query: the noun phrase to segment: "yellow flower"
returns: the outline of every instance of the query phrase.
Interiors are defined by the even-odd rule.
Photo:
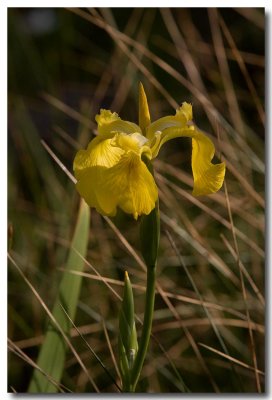
[[[122,120],[117,113],[102,109],[96,119],[98,126],[98,134],[89,144],[86,150],[78,151],[74,160],[73,168],[77,182],[76,186],[79,193],[91,207],[95,207],[102,215],[115,216],[118,206],[127,213],[133,215],[136,220],[139,215],[150,213],[155,206],[158,196],[158,190],[153,177],[143,160],[143,156],[151,160],[157,156],[162,145],[169,140],[179,137],[192,137],[192,169],[194,181],[193,196],[212,194],[219,190],[223,183],[225,172],[225,163],[215,164],[211,163],[215,150],[212,141],[195,127],[192,122],[192,105],[184,102],[174,115],[161,118],[151,124],[146,97],[142,85],[140,85],[139,126],[134,123]]]

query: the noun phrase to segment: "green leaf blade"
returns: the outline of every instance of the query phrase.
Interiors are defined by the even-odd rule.
[[[82,199],[79,211],[76,226],[66,264],[66,270],[60,283],[58,296],[55,302],[52,313],[61,328],[65,334],[69,335],[71,327],[71,322],[63,310],[63,307],[73,321],[74,319],[78,300],[80,292],[82,278],[80,275],[70,274],[70,270],[81,272],[84,267],[84,260],[87,250],[90,221],[90,209]],[[55,381],[59,382],[62,376],[65,361],[66,349],[67,346],[63,337],[52,322],[50,320],[43,344],[40,350],[37,362],[38,366]],[[56,385],[52,384],[47,377],[37,370],[35,370],[27,392],[32,393],[56,393],[58,390]]]

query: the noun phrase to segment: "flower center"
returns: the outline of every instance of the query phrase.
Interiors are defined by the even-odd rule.
[[[143,153],[150,154],[151,155],[150,147],[147,145],[148,139],[141,134],[137,132],[131,134],[127,134],[122,132],[117,132],[111,141],[111,145],[115,147],[119,147],[127,153],[129,152],[133,152],[135,154],[140,157]]]

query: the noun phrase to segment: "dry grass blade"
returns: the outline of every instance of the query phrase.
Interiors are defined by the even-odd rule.
[[[59,159],[46,143],[44,140],[41,140],[41,143],[43,146],[53,159],[65,173],[74,184],[78,181],[76,179],[65,166]]]
[[[169,240],[181,264],[181,265],[185,272],[187,277],[189,280],[194,290],[200,301],[204,311],[208,319],[209,320],[213,330],[222,348],[226,354],[229,354],[228,350],[219,331],[212,318],[207,308],[205,307],[203,299],[191,275],[188,269],[185,264],[181,255],[177,248],[176,244],[171,236],[167,230],[166,232]],[[233,372],[236,373],[235,369],[233,369]]]
[[[264,24],[263,13],[257,9],[255,8],[243,8],[239,7],[241,8],[234,8],[236,12],[240,14],[245,18],[249,20],[250,22],[254,24],[259,28],[263,30],[265,28]]]
[[[197,50],[197,54],[203,56],[207,56],[211,57],[214,52],[213,46],[202,40],[201,36],[198,34],[196,34],[196,37],[190,37],[190,32],[186,31],[186,27],[182,30],[187,34],[187,38],[190,42],[191,50]],[[152,43],[153,43],[160,49],[166,52],[167,55],[171,55],[172,57],[179,58],[179,56],[175,48],[176,46],[170,41],[166,39],[163,36],[155,35],[152,39]],[[263,56],[256,54],[251,53],[244,51],[238,50],[246,64],[250,64],[263,68],[265,64]],[[237,61],[237,60],[233,53],[232,48],[226,48],[226,53],[229,60],[233,60]],[[191,29],[192,27],[192,21],[191,23]]]
[[[40,345],[44,340],[44,335],[39,335],[41,336],[37,336],[27,339],[23,339],[15,342],[16,345],[21,349],[33,347]],[[99,322],[91,324],[89,324],[78,327],[78,331],[83,335],[87,335],[92,333],[96,333],[101,331],[101,326]],[[73,327],[70,332],[70,337],[72,338],[77,337],[79,336],[77,331]]]
[[[73,148],[79,150],[81,147],[81,145],[68,134],[65,130],[58,126],[55,126],[54,129],[57,134],[67,143]]]
[[[215,326],[217,325],[222,327],[226,326],[235,327],[246,329],[248,329],[248,322],[239,319],[223,318],[211,318]],[[212,324],[209,318],[193,318],[187,319],[182,321],[183,327],[198,328],[202,326],[208,327]],[[156,325],[154,329],[154,333],[158,332],[165,331],[172,329],[176,329],[180,328],[180,321],[171,321]],[[251,322],[252,329],[259,333],[264,334],[264,325],[258,324]]]
[[[227,186],[226,182],[224,182],[224,186],[227,206],[229,215],[230,222],[232,226],[232,233],[234,244],[237,259],[237,263],[239,271],[242,291],[243,297],[245,304],[246,313],[248,322],[248,327],[250,339],[251,348],[254,367],[255,369],[255,374],[257,391],[261,394],[261,386],[259,376],[257,372],[258,368],[257,367],[257,361],[256,352],[253,334],[251,326],[251,322],[247,301],[247,292],[245,286],[243,273],[240,261],[238,246],[238,245],[234,228],[234,224],[233,222],[230,202],[229,202]]]
[[[178,108],[178,104],[154,77],[150,72],[134,55],[130,53],[125,43],[134,47],[143,53],[150,59],[183,85],[199,100],[206,110],[217,119],[218,119],[221,123],[237,141],[240,147],[240,150],[250,158],[258,170],[264,173],[264,165],[263,160],[260,159],[246,142],[242,141],[236,130],[231,127],[231,126],[210,101],[199,89],[168,64],[149,50],[139,42],[129,37],[123,33],[117,30],[102,19],[91,15],[79,9],[72,9],[69,10],[92,23],[107,31],[111,37],[115,40],[116,44],[121,48],[140,70],[174,108]],[[247,127],[248,132],[251,130]]]
[[[243,264],[239,258],[240,269],[241,268],[243,273],[247,279],[256,295],[259,299],[262,305],[265,306],[265,300],[259,289],[252,278]],[[224,243],[232,255],[235,260],[237,261],[237,255],[235,251],[227,239],[223,234],[219,235],[221,236]]]
[[[225,276],[228,277],[235,286],[239,285],[239,280],[228,267],[221,259],[219,259],[217,255],[212,253],[208,250],[200,243],[197,241],[190,235],[179,225],[177,224],[175,220],[170,218],[165,214],[161,211],[161,220],[188,243],[200,254],[207,259],[208,263],[209,262]]]
[[[140,44],[138,42],[130,38],[126,35],[120,32],[100,18],[94,17],[78,9],[69,9],[71,11],[106,30],[113,39],[118,46],[147,78],[157,89],[165,98],[173,108],[177,108],[178,104],[170,95],[166,90],[154,76],[135,55],[129,49],[125,42],[126,41],[130,42],[130,39],[134,43]],[[120,38],[124,39],[125,38],[129,40],[120,40]],[[141,47],[145,48],[142,44]]]
[[[210,21],[210,25],[212,33],[214,44],[215,52],[218,62],[225,90],[226,97],[229,109],[233,123],[239,134],[244,136],[245,133],[237,99],[233,85],[228,65],[224,47],[222,37],[219,26],[218,18],[218,14],[216,9],[213,8],[208,10]]]
[[[198,69],[187,47],[186,42],[182,36],[181,32],[179,30],[171,11],[166,8],[160,9],[160,11],[164,20],[166,28],[167,28],[175,44],[178,55],[180,60],[184,65],[187,73],[190,78],[192,85],[198,89],[200,93],[204,94],[206,99],[211,103],[209,96],[202,79]],[[210,111],[210,105],[207,101],[203,105],[206,112],[208,118],[212,126],[216,127],[215,123],[216,123],[213,115]]]
[[[68,388],[56,381],[47,373],[40,368],[31,358],[27,356],[27,354],[23,352],[21,348],[10,339],[8,337],[8,347],[10,351],[11,351],[19,357],[21,358],[31,366],[37,370],[47,378],[52,384],[56,386],[56,387],[60,392],[64,393],[64,388],[66,392],[72,392]]]
[[[118,366],[118,362],[117,364],[116,358],[114,354],[108,333],[106,325],[104,320],[102,320],[104,333],[106,338],[107,344],[110,352],[111,358],[119,380],[121,380],[121,377],[120,372]]]
[[[156,285],[161,296],[169,309],[177,320],[179,326],[183,331],[191,346],[205,373],[210,381],[213,388],[216,393],[220,392],[219,388],[215,381],[204,360],[192,335],[186,326],[184,326],[183,322],[180,317],[175,308],[165,294],[163,290],[164,289],[161,289],[159,285]]]
[[[181,378],[179,373],[170,357],[168,356],[167,352],[161,344],[159,340],[152,334],[151,335],[151,336],[156,342],[168,360],[175,373],[177,377],[183,385],[184,385],[182,378]],[[121,299],[121,298],[113,288],[108,284],[107,279],[107,278],[102,277],[95,269],[87,260],[85,260],[86,264],[90,266],[92,270],[94,270],[97,276],[98,276],[102,279],[101,280],[120,301]],[[138,322],[142,325],[143,323],[141,319],[135,314],[135,317]],[[125,243],[127,242],[125,238],[123,236],[123,242]],[[120,231],[116,228],[117,231],[119,231],[119,235],[122,235]],[[186,386],[183,388],[186,389]],[[186,391],[188,390],[183,390]]]
[[[171,299],[173,299],[190,304],[195,305],[202,306],[203,303],[205,307],[221,311],[226,312],[243,320],[246,320],[246,316],[240,312],[232,308],[218,304],[206,301],[203,302],[196,298],[194,298],[163,290],[164,295]],[[123,286],[124,285],[123,281],[118,280],[99,275],[99,272],[95,275],[85,272],[81,272],[75,271],[70,270],[70,271],[65,273],[70,273],[78,275],[79,274],[84,277],[100,281],[106,284],[106,283],[119,286]],[[137,284],[132,284],[133,289],[139,290],[143,292],[145,291],[145,286]],[[118,299],[121,297],[115,292],[114,292]],[[87,266],[89,261],[85,260]],[[159,291],[158,286],[157,290],[159,294]],[[65,271],[64,270],[60,268],[61,271]],[[110,286],[111,292],[113,290]]]
[[[195,197],[189,193],[161,175],[157,173],[156,175],[159,181],[165,183],[183,197],[190,201],[191,203],[196,205],[223,225],[228,229],[231,230],[231,225],[229,221],[224,218],[214,210],[210,208]],[[261,256],[264,257],[264,251],[253,241],[246,235],[241,231],[235,227],[235,231],[238,237],[248,244],[255,251]],[[253,221],[254,226],[263,231],[263,227]],[[250,218],[248,222],[251,222]]]
[[[124,285],[123,273],[126,269],[131,277],[135,307],[135,321],[140,339],[145,314],[146,268],[141,252],[139,229],[142,217],[136,221],[118,205],[116,215],[105,217],[96,209],[81,200],[92,213],[92,231],[88,231],[88,247],[86,253],[70,243],[82,187],[100,194],[95,169],[93,178],[79,186],[73,170],[73,161],[78,151],[87,156],[90,141],[103,131],[97,114],[103,109],[139,125],[138,100],[139,81],[144,84],[150,108],[151,122],[175,114],[175,109],[185,102],[193,104],[193,124],[213,142],[215,149],[213,164],[218,164],[223,156],[226,165],[227,195],[222,189],[210,196],[192,197],[192,189],[196,184],[191,166],[192,143],[189,138],[169,141],[152,162],[159,195],[161,230],[155,290],[155,302],[150,342],[139,381],[138,392],[161,393],[255,393],[266,390],[265,367],[265,248],[265,131],[265,30],[266,10],[262,8],[198,8],[144,7],[128,8],[91,6],[72,8],[8,8],[9,32],[9,156],[8,221],[12,226],[9,254],[19,267],[26,281],[9,259],[9,345],[8,391],[23,393],[27,391],[33,372],[60,393],[119,392],[122,387],[118,362],[118,317]],[[46,327],[59,338],[65,351],[60,360],[52,346],[47,350],[49,363],[57,367],[63,365],[63,376],[58,378],[40,362],[38,354],[46,341]],[[67,305],[74,292],[67,289],[67,297],[57,298],[62,281],[81,282],[80,297],[75,301],[76,319]],[[55,303],[66,322],[64,336],[46,309],[55,317]],[[97,158],[110,157],[110,147],[100,145]],[[78,260],[67,269],[67,257],[72,251]],[[105,203],[115,202],[110,188]],[[121,122],[118,128],[126,130]]]
[[[25,275],[19,266],[15,261],[9,253],[8,257],[13,266],[14,266],[24,281],[30,289],[46,313],[49,317],[52,322],[56,327],[59,331],[63,338],[65,342],[71,350],[80,365],[85,373],[88,379],[97,393],[98,392],[100,391],[90,375],[89,374],[87,369],[80,357],[73,346],[71,342],[60,326],[57,321],[44,302],[37,291],[30,282]]]
[[[84,126],[90,129],[94,129],[95,125],[89,118],[83,116],[83,115],[76,111],[72,108],[55,97],[47,93],[43,93],[42,96],[47,102],[73,119],[79,122]]]
[[[218,350],[206,345],[202,343],[199,343],[199,345],[211,351],[216,353],[225,358],[243,367],[251,370],[255,372],[256,371],[258,373],[256,374],[264,375],[264,372],[260,370],[256,370],[255,367],[253,367],[236,359],[236,358],[230,356]]]
[[[127,30],[124,30],[125,35],[133,37],[134,33],[137,41],[146,44],[149,34],[152,29],[154,18],[156,11],[151,8],[149,13],[144,13],[144,9],[140,9],[136,8],[132,14],[130,19],[127,24]],[[116,92],[110,108],[115,110],[119,110],[122,108],[133,85],[134,80],[138,78],[136,76],[138,72],[133,63],[131,59],[126,67],[126,71],[119,84],[118,90]],[[142,62],[143,54],[138,52],[136,48],[133,50],[133,54]],[[114,19],[113,14],[114,13],[110,12],[111,19]],[[105,18],[110,24],[110,19]],[[111,23],[116,29],[116,24]],[[118,58],[117,62],[120,60]],[[144,15],[142,19],[143,13]],[[141,20],[139,24],[140,18]]]
[[[237,48],[232,36],[227,26],[222,17],[220,17],[219,20],[220,23],[224,34],[230,46],[233,53],[234,57],[237,61],[242,72],[244,76],[254,101],[256,105],[257,110],[259,114],[260,119],[264,125],[265,121],[265,115],[263,107],[251,78],[249,73],[247,69],[243,58],[241,53]]]
[[[76,331],[83,341],[87,347],[91,352],[102,367],[113,383],[120,392],[122,391],[120,387],[116,382],[114,378],[108,369],[105,365],[100,358],[92,348],[81,333],[80,331],[74,323],[67,312],[63,306],[62,304],[61,307],[73,326]]]
[[[254,188],[236,168],[227,160],[226,161],[224,160],[226,163],[227,168],[237,179],[241,184],[246,191],[260,206],[264,208],[265,206],[265,202],[263,198],[260,194],[258,194]]]
[[[227,168],[238,181],[244,188],[247,193],[259,204],[263,207],[266,205],[261,195],[257,193],[253,186],[249,184],[240,172],[225,158],[224,161],[226,164]],[[193,187],[193,179],[188,174],[173,166],[161,160],[156,160],[156,166],[163,174],[167,173],[174,177],[191,188]],[[241,209],[241,201],[237,199],[233,194],[228,194],[232,205],[233,212],[239,213],[239,215],[242,215],[245,220],[255,217],[245,212]],[[225,197],[222,192],[218,192],[213,194],[213,201],[225,207]],[[217,140],[217,145],[221,151],[223,150],[220,144],[220,141]],[[264,226],[263,221],[260,226],[260,229],[264,230]],[[263,250],[259,251],[264,257]],[[256,224],[256,221],[251,224]]]
[[[120,62],[120,52],[117,46],[114,50],[112,55],[105,69],[104,69],[99,81],[95,89],[94,97],[99,105],[102,101],[102,100],[106,94],[108,88],[111,82],[114,78],[114,71],[118,70],[118,65]],[[129,36],[133,35],[144,10],[135,8],[133,11],[124,29],[124,33]],[[118,101],[118,96],[116,95],[117,108],[112,109],[120,109],[122,102],[122,92],[121,94],[121,103],[119,99]],[[119,89],[116,93],[119,94]],[[91,9],[90,12],[94,12]]]

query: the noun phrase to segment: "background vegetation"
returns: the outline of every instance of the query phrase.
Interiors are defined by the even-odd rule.
[[[174,140],[165,145],[154,165],[159,188],[162,226],[153,334],[138,389],[147,392],[251,392],[264,391],[265,350],[264,345],[264,181],[264,9],[159,9],[155,8],[59,9],[10,8],[8,14],[8,84],[9,94],[8,185],[10,254],[13,261],[9,263],[9,372],[8,391],[26,392],[49,319],[36,293],[30,290],[23,278],[27,278],[48,308],[52,309],[62,277],[78,212],[79,198],[72,181],[42,145],[41,138],[70,172],[77,148],[85,147],[93,136],[95,128],[94,117],[100,108],[108,108],[119,113],[123,119],[137,122],[138,82],[143,81],[149,101],[152,120],[171,114],[183,101],[192,102],[195,123],[212,137],[218,151],[216,157],[225,160],[227,167],[226,184],[220,192],[209,197],[195,198],[191,196],[192,180],[190,166],[191,140]],[[145,275],[139,254],[138,223],[121,212],[111,221],[92,211],[88,247],[74,327],[71,332],[71,343],[87,369],[87,375],[72,351],[68,350],[60,390],[78,392],[118,392],[117,388],[85,343],[79,332],[99,357],[115,380],[119,382],[116,366],[118,317],[124,270],[128,270],[134,289],[137,315],[142,318],[144,297]],[[23,274],[19,274],[14,264],[19,266]]]

